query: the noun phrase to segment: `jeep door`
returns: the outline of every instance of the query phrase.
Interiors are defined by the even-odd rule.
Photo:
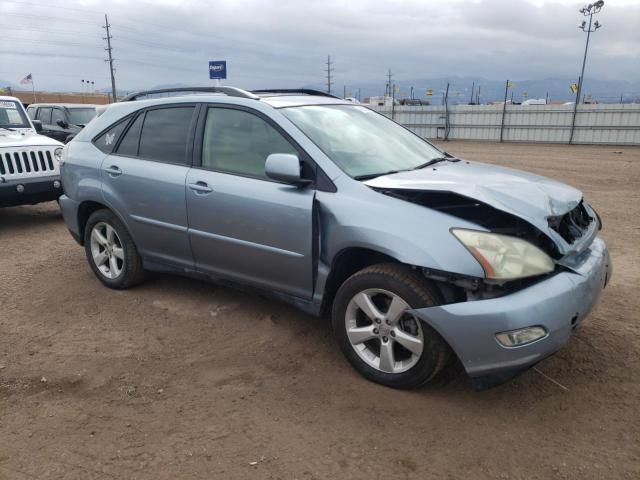
[[[56,138],[53,136],[54,132],[52,130],[51,125],[52,111],[52,107],[39,107],[37,113],[37,118],[42,124],[42,134],[51,138]]]
[[[102,163],[102,188],[105,199],[124,219],[142,256],[161,263],[191,269],[194,263],[187,234],[187,217],[185,195],[186,176],[190,167],[197,106],[192,103],[148,108],[133,118],[115,146],[113,153],[105,157]],[[113,141],[108,132],[103,135],[108,140]]]
[[[271,153],[293,153],[303,158],[304,153],[274,122],[254,110],[226,105],[208,107],[201,116],[198,129],[194,167],[187,175],[187,204],[189,220],[189,236],[198,269],[214,276],[219,276],[308,299],[312,297],[313,283],[313,221],[312,214],[315,191],[312,186],[301,187],[277,182],[265,176],[265,160]]]
[[[62,108],[58,107],[54,107],[52,110],[51,123],[48,127],[51,133],[51,137],[65,144],[66,139],[71,133],[67,119],[66,113]]]

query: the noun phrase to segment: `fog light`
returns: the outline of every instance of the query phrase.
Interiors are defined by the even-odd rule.
[[[54,188],[59,189],[61,185],[59,180],[55,180],[53,183]]]
[[[525,345],[531,343],[544,337],[547,335],[547,331],[543,327],[535,326],[496,334],[496,338],[500,344],[506,347],[513,347]]]
[[[21,185],[17,185],[16,189],[18,193],[23,193],[24,191],[24,186],[20,184]]]

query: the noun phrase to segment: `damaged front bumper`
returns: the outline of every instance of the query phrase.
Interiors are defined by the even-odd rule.
[[[570,337],[597,302],[601,292],[611,276],[612,268],[607,247],[603,240],[596,238],[587,249],[571,259],[569,270],[562,271],[545,280],[517,292],[497,298],[444,305],[413,310],[414,314],[435,329],[448,343],[457,355],[477,389],[485,389],[505,381],[556,352],[567,343]],[[496,340],[496,333],[515,330],[532,326],[542,326],[548,332],[546,336],[532,343],[515,347],[505,347]]]

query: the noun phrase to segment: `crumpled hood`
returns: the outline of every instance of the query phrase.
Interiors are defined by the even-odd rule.
[[[576,207],[582,199],[582,193],[573,187],[541,176],[518,170],[477,162],[461,161],[455,162],[442,162],[426,168],[382,176],[366,181],[365,184],[371,187],[385,189],[408,189],[453,192],[477,200],[524,219],[544,231],[548,230],[547,217],[562,215]]]
[[[0,148],[6,147],[10,147],[14,148],[19,147],[52,147],[63,146],[62,143],[54,139],[41,135],[32,133],[29,129],[17,129],[13,131],[4,130],[0,129]]]

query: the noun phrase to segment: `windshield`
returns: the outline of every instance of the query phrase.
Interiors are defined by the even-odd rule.
[[[89,123],[96,115],[96,110],[94,106],[89,108],[69,108],[70,116],[70,122],[75,125],[85,125]]]
[[[284,108],[280,111],[301,130],[329,157],[343,170],[352,177],[370,177],[387,173],[417,168],[434,159],[441,158],[446,155],[434,146],[387,118],[365,107],[342,105],[316,105]]]
[[[15,101],[10,101],[4,100],[0,102],[0,127],[9,128],[32,128],[21,104]]]

